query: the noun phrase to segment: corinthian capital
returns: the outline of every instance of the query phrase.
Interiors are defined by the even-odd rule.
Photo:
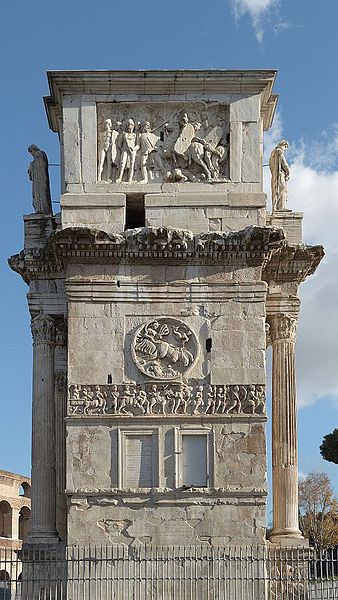
[[[34,343],[38,342],[55,343],[55,323],[53,318],[49,315],[39,314],[31,318],[31,330]]]
[[[280,340],[295,341],[296,339],[297,318],[293,315],[283,313],[279,313],[268,318],[268,321],[270,326],[269,333],[272,343]]]

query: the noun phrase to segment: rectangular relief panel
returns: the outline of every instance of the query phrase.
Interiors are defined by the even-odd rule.
[[[229,180],[229,104],[213,102],[128,102],[100,103],[97,106],[98,129],[97,133],[98,181],[111,181],[116,183],[197,182],[213,181],[222,182]]]

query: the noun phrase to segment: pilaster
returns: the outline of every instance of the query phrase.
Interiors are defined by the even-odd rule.
[[[56,527],[62,541],[66,542],[67,518],[67,514],[65,491],[65,442],[66,438],[65,427],[65,423],[67,395],[67,324],[65,320],[60,320],[56,326],[55,355],[55,451],[56,461],[55,465],[56,485]]]

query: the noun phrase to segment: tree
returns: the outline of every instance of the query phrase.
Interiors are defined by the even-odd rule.
[[[320,451],[323,458],[328,461],[333,463],[338,464],[338,430],[336,427],[333,432],[324,436],[323,441],[320,447]]]
[[[304,536],[309,539],[310,544],[314,546],[316,550],[321,551],[338,544],[338,503],[334,495],[328,476],[324,473],[320,473],[312,472],[303,480],[299,482],[299,501],[300,527]]]

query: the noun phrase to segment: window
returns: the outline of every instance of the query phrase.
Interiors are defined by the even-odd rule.
[[[212,483],[211,436],[213,431],[200,428],[194,429],[178,429],[176,436],[176,483],[177,487],[210,487]]]
[[[119,487],[124,488],[150,488],[159,486],[159,460],[158,433],[157,429],[128,429],[119,431]]]

